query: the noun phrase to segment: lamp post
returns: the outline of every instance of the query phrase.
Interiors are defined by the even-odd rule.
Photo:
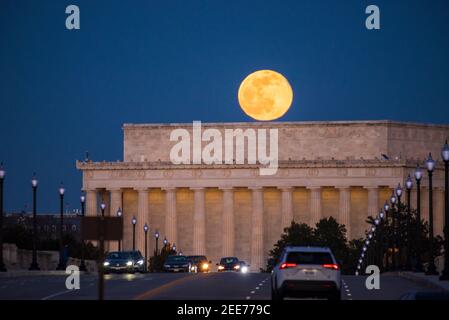
[[[398,269],[402,269],[403,268],[402,257],[403,249],[402,251],[403,246],[402,231],[403,231],[401,226],[402,224],[402,206],[401,199],[403,192],[403,191],[400,182],[395,190],[397,201],[397,205],[396,226],[396,247],[398,251],[397,261],[398,265],[397,264]]]
[[[133,251],[135,251],[135,229],[137,221],[134,215],[131,221],[133,228],[133,236],[132,243]]]
[[[163,241],[164,247],[165,250],[168,243],[168,241],[165,236]]]
[[[440,280],[447,281],[449,280],[449,146],[447,140],[446,141],[441,152],[441,156],[443,160],[444,164],[445,172],[445,214],[444,239],[444,268],[440,277]]]
[[[426,273],[426,275],[437,275],[436,267],[434,261],[434,249],[433,242],[434,238],[433,225],[433,188],[432,181],[433,173],[435,166],[436,161],[432,159],[431,152],[425,162],[428,174],[429,180],[429,233],[430,247],[429,251],[430,259]]]
[[[120,207],[119,207],[117,211],[117,217],[122,218],[122,215],[123,213]],[[121,239],[119,239],[118,242],[118,250],[120,253],[121,249]]]
[[[381,271],[385,270],[384,269],[384,253],[383,255],[384,249],[384,238],[385,240],[384,233],[384,221],[385,215],[382,209],[381,210],[379,213],[379,230],[378,234],[379,246],[379,262],[381,267]]]
[[[85,240],[81,239],[81,261],[79,266],[79,270],[82,271],[87,271],[87,269],[85,263],[85,250],[84,245],[85,247],[84,241]],[[82,195],[80,196],[81,208],[81,218],[84,219],[85,213],[85,201],[86,199],[84,195]]]
[[[388,270],[389,270],[390,266],[389,260],[390,256],[389,251],[391,243],[391,235],[387,235],[386,244],[387,245],[385,261],[385,269]],[[385,219],[385,225],[389,226],[388,225],[389,212],[390,206],[387,200],[386,200],[384,205]]]
[[[172,249],[176,254],[176,245],[174,244],[173,244]]]
[[[423,176],[422,170],[418,164],[414,172],[415,182],[416,180],[417,196],[417,206],[416,227],[416,231],[417,235],[416,242],[416,264],[414,270],[416,272],[423,272],[423,269],[421,257],[421,248],[422,250],[421,241],[421,237],[422,233],[421,228],[421,197],[420,190],[421,180]]]
[[[59,189],[60,201],[60,225],[59,232],[60,230],[59,241],[59,262],[56,270],[65,270],[66,268],[66,263],[64,257],[63,236],[63,220],[64,200],[64,196],[65,190],[62,183],[61,184]]]
[[[413,185],[413,181],[410,175],[409,173],[405,183],[406,188],[407,200],[406,224],[406,263],[403,269],[407,271],[411,270],[411,240],[410,236],[411,232],[410,228],[411,206],[411,192]]]
[[[106,204],[105,204],[103,200],[100,205],[101,212],[99,230],[100,228],[99,237],[99,249],[98,270],[99,274],[98,281],[98,296],[99,300],[104,300],[104,240],[105,236],[104,231],[104,221]]]
[[[5,179],[6,172],[3,167],[3,163],[0,163],[0,272],[6,272],[7,270],[4,264],[3,257],[3,193],[4,177]]]
[[[145,240],[145,244],[144,248],[145,252],[144,257],[145,255],[144,267],[144,271],[147,272],[147,262],[148,258],[147,247],[147,235],[149,230],[149,226],[145,222],[144,229]]]
[[[392,219],[392,234],[393,232],[392,242],[393,246],[392,251],[392,270],[396,272],[397,266],[396,256],[397,240],[396,220],[394,212],[395,205],[397,202],[396,194],[394,190],[393,189],[392,195],[390,199],[391,207],[392,211],[391,215]]]
[[[32,261],[30,265],[29,270],[40,270],[37,260],[37,207],[36,200],[37,191],[38,181],[35,176],[35,174],[34,173],[31,182],[33,194],[33,244],[32,257]]]
[[[157,257],[158,253],[158,240],[160,235],[158,231],[156,230],[155,234],[154,235],[156,242],[155,254]]]

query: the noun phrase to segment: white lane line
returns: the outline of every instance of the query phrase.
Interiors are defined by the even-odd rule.
[[[260,283],[259,286],[263,286],[263,283]]]
[[[255,294],[255,291],[252,291],[249,293],[254,294]]]
[[[64,291],[58,292],[54,294],[47,296],[41,299],[42,300],[48,300],[53,298],[64,294],[70,292],[75,291],[77,290],[66,290]]]
[[[252,297],[248,296],[247,295],[246,300],[250,300],[251,298]]]
[[[257,287],[254,289],[258,290],[261,288]]]

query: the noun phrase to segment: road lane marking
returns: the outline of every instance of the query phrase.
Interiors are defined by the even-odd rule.
[[[181,278],[176,279],[160,286],[149,290],[143,293],[138,295],[133,298],[135,300],[143,300],[148,299],[158,294],[175,286],[191,279],[196,279],[196,277],[192,277],[187,275]],[[214,273],[206,273],[205,272],[204,277],[208,277]]]
[[[254,294],[255,294],[255,291],[252,291],[249,293]]]
[[[252,297],[248,296],[247,295],[246,300],[250,300],[251,298]]]
[[[41,299],[42,300],[48,300],[61,295],[65,294],[69,292],[75,291],[77,290],[67,290],[59,292],[58,292],[54,294],[47,296]]]

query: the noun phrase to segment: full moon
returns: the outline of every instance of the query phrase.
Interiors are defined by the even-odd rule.
[[[271,70],[259,70],[247,76],[242,82],[239,88],[238,95],[239,103],[242,109],[246,114],[254,119],[264,121],[268,121],[277,119],[283,116],[291,106],[293,98],[293,92],[289,83],[285,77],[279,73]]]

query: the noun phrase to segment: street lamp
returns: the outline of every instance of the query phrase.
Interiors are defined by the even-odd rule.
[[[104,231],[104,225],[105,211],[106,205],[103,200],[100,205],[101,212],[100,221],[99,247],[98,272],[99,270],[98,285],[98,292],[99,300],[104,300],[104,240],[105,236]]]
[[[422,170],[418,164],[414,172],[415,182],[416,180],[417,196],[417,205],[416,228],[417,237],[416,242],[416,265],[414,269],[415,272],[423,272],[423,268],[421,258],[421,234],[422,236],[421,227],[421,198],[420,189],[421,181],[423,174]]]
[[[145,243],[145,247],[144,249],[145,251],[145,255],[144,270],[146,273],[147,269],[147,262],[148,258],[147,251],[147,234],[149,230],[149,227],[146,222],[144,226]]]
[[[123,213],[120,207],[119,207],[116,214],[117,214],[117,217],[122,218]],[[121,249],[121,239],[119,239],[118,242],[118,250],[120,253]]]
[[[33,172],[33,176],[31,182],[33,194],[33,244],[32,257],[32,261],[30,265],[29,270],[40,270],[37,260],[37,210],[36,197],[37,191],[38,181],[34,173]]]
[[[411,236],[410,238],[411,232],[410,228],[411,208],[411,192],[413,185],[413,181],[409,173],[405,182],[407,198],[407,202],[406,223],[406,245],[407,243],[406,250],[406,263],[403,269],[407,271],[411,270]]]
[[[440,279],[445,281],[449,280],[449,172],[449,146],[447,140],[446,141],[441,152],[441,156],[443,160],[444,164],[445,172],[445,216],[444,237],[444,268],[440,277]]]
[[[158,240],[160,235],[158,231],[156,230],[155,234],[154,235],[156,242],[156,247],[155,254],[157,257],[158,253]]]
[[[386,241],[386,245],[385,262],[385,269],[388,270],[389,268],[389,261],[390,255],[389,251],[390,247],[392,241],[391,234],[388,234],[387,237]],[[385,220],[385,224],[388,228],[389,220],[389,212],[390,206],[388,200],[386,200],[384,204]]]
[[[164,247],[168,244],[168,241],[165,236],[163,241]]]
[[[133,228],[133,244],[132,242],[133,247],[133,251],[135,251],[135,229],[137,221],[135,217],[136,216],[133,216],[131,221]]]
[[[397,265],[396,257],[397,239],[396,220],[397,220],[394,213],[394,209],[395,205],[397,202],[396,194],[395,190],[393,190],[392,195],[390,199],[391,207],[392,211],[391,215],[392,221],[392,228],[393,238],[392,245],[393,243],[392,259],[392,265],[393,263],[392,269],[396,271]]]
[[[176,245],[174,244],[173,244],[172,249],[176,254]]]
[[[87,271],[87,269],[85,263],[85,254],[84,241],[85,240],[81,239],[81,260],[79,268],[80,271]],[[85,201],[86,199],[84,195],[82,195],[80,196],[81,208],[81,218],[84,219],[85,213]]]
[[[60,225],[59,232],[60,230],[59,241],[59,262],[56,270],[65,270],[66,268],[66,263],[64,257],[63,236],[63,220],[64,200],[64,196],[65,190],[62,183],[61,184],[59,188],[60,204]]]
[[[6,272],[7,270],[4,264],[3,259],[3,188],[4,180],[6,173],[6,172],[3,167],[3,163],[0,163],[0,272]]]
[[[433,223],[433,187],[432,182],[433,172],[435,168],[436,162],[432,159],[431,152],[428,157],[425,161],[425,165],[427,169],[429,180],[429,229],[430,249],[429,251],[430,259],[426,273],[426,275],[438,275],[434,261],[434,248],[433,244],[434,240]]]
[[[403,190],[400,183],[398,183],[398,185],[395,191],[397,198],[397,205],[396,226],[396,247],[398,251],[398,258],[397,256],[398,268],[401,269],[402,267],[402,250],[403,246],[402,235],[402,206],[401,199],[403,192]]]

